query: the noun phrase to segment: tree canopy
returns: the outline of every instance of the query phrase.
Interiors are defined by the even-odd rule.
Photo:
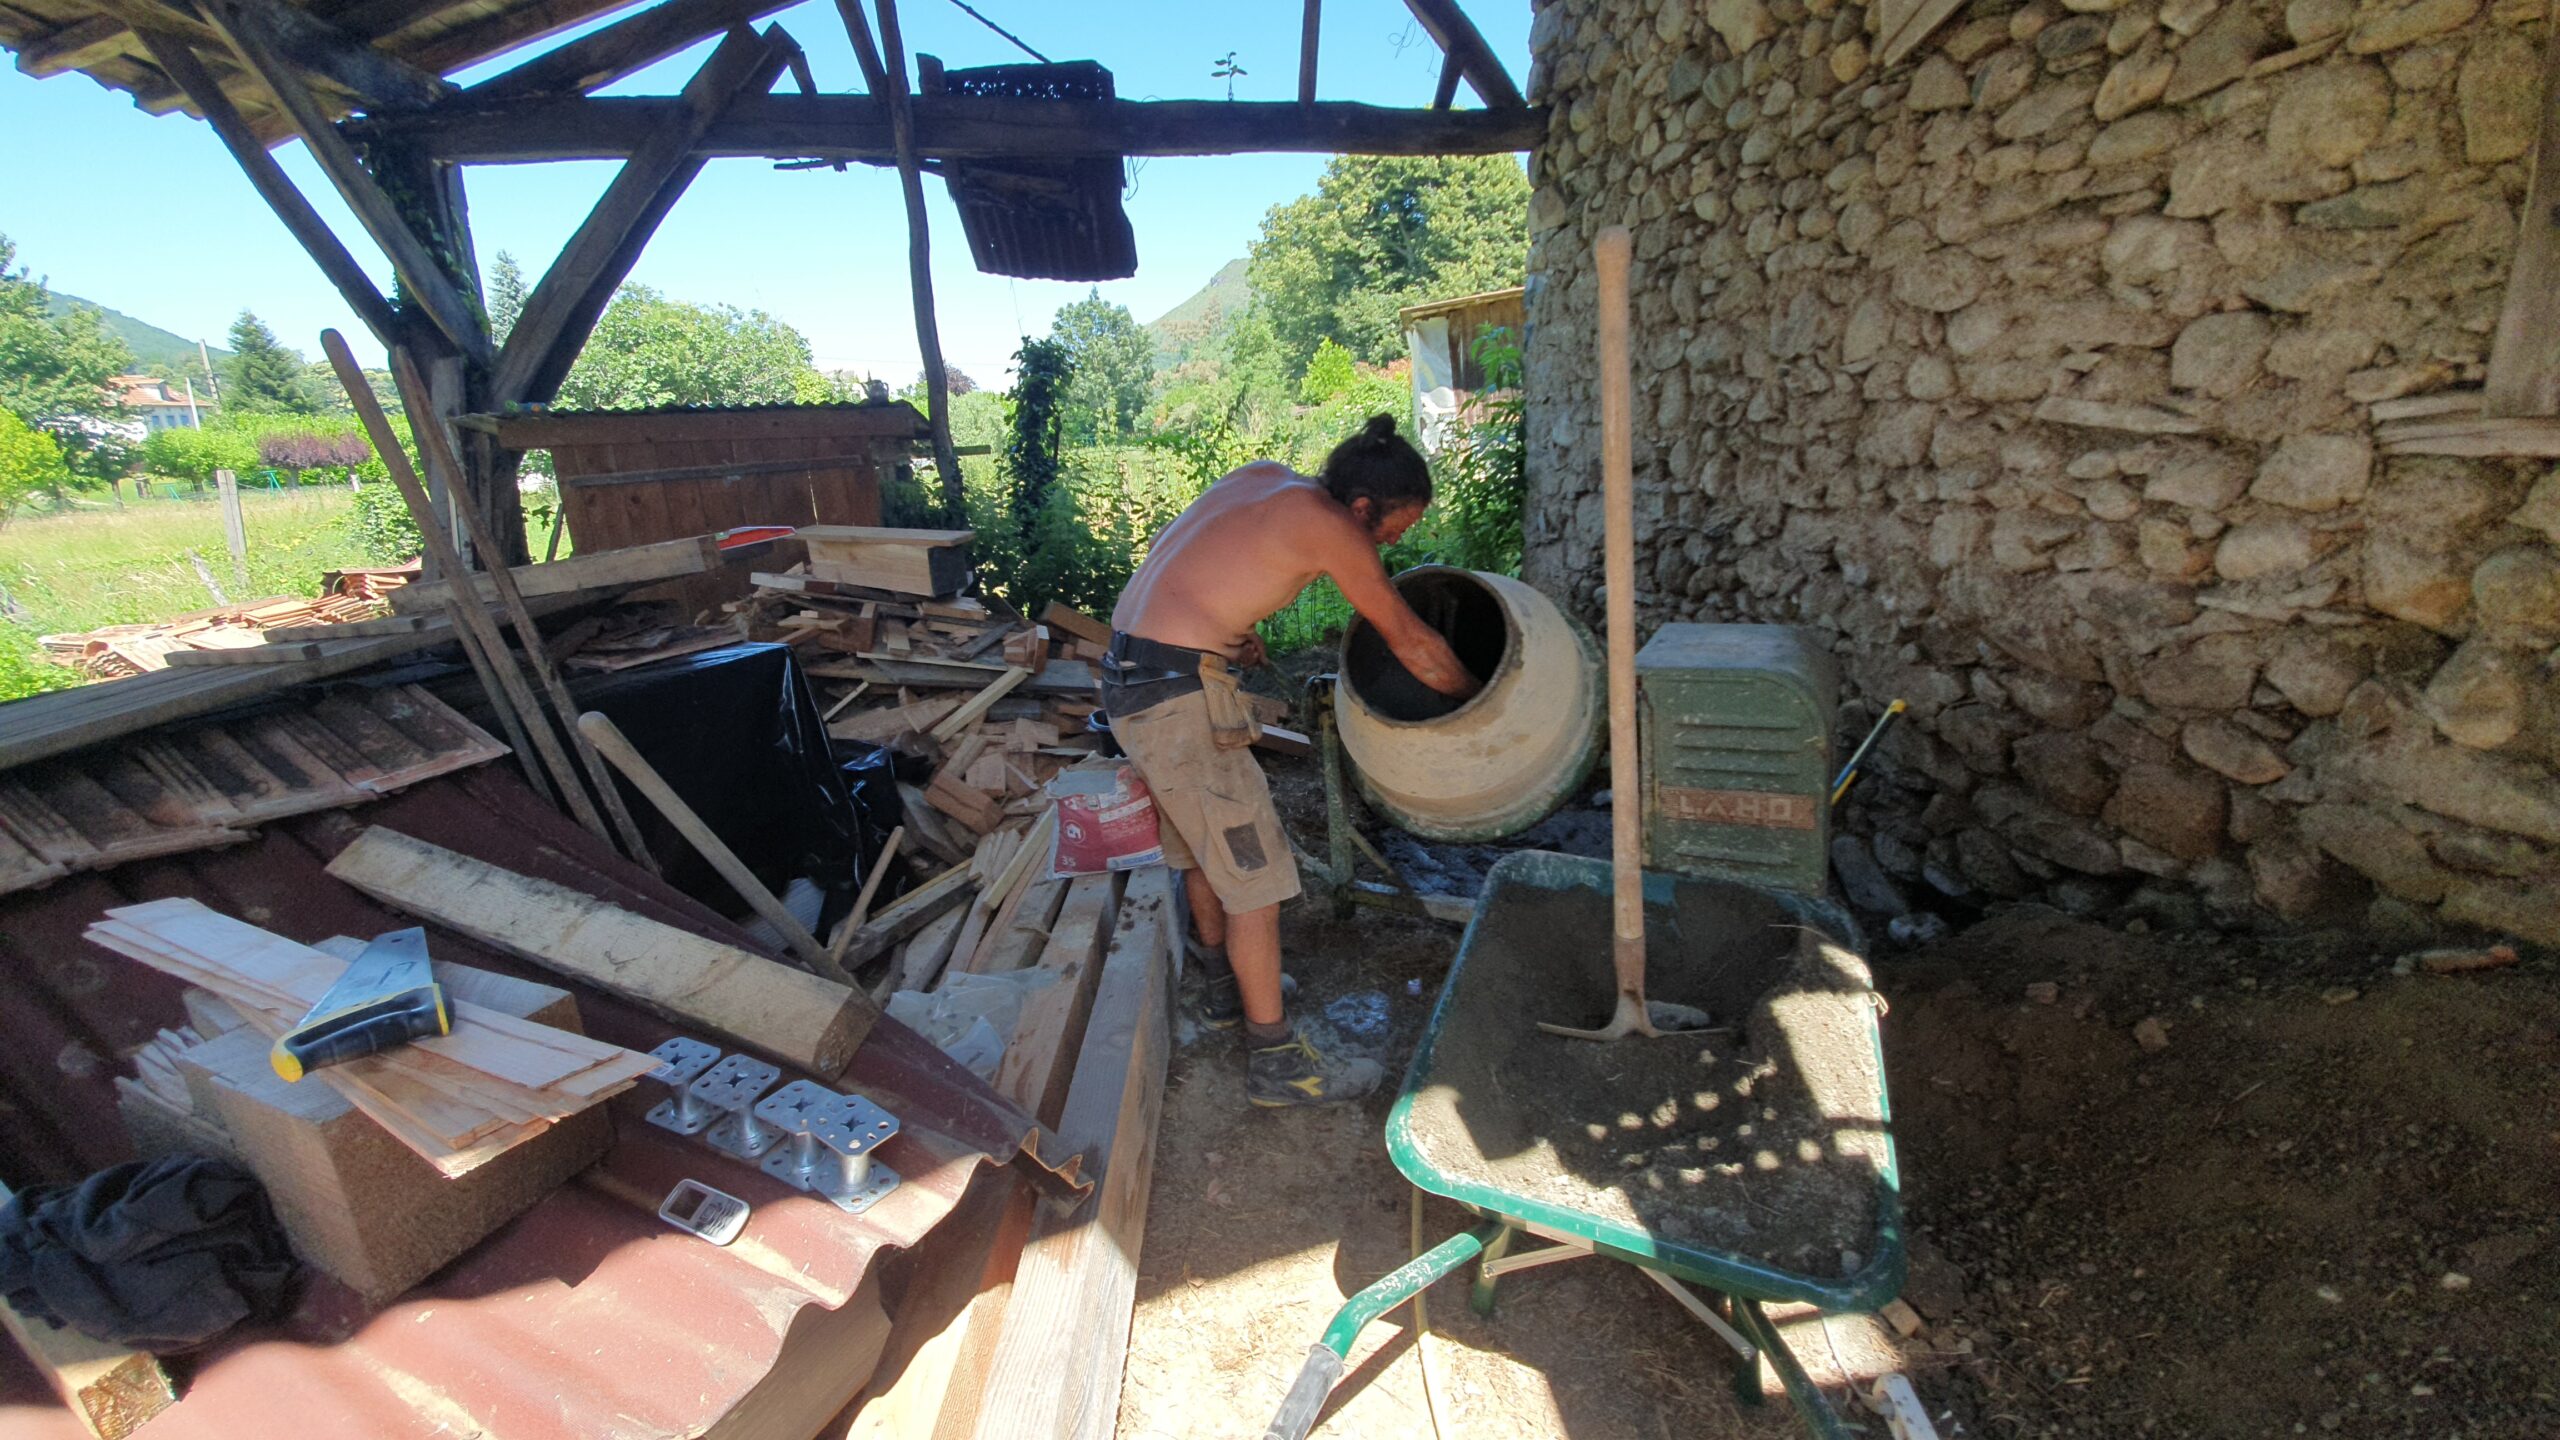
[[[39,492],[58,495],[70,477],[59,446],[51,435],[27,425],[13,412],[0,408],[0,518],[15,504]]]
[[[647,286],[627,282],[617,293],[562,384],[555,402],[561,409],[622,409],[677,405],[724,405],[782,403],[830,398],[826,382],[814,368],[809,343],[796,329],[767,313],[671,300]]]
[[[503,345],[519,320],[528,296],[528,287],[521,266],[510,253],[502,250],[496,254],[487,283],[486,308],[494,341]]]
[[[1063,397],[1063,421],[1068,439],[1081,443],[1120,439],[1130,434],[1146,407],[1153,371],[1153,343],[1124,306],[1103,300],[1096,287],[1085,299],[1060,307],[1053,318],[1049,340],[1063,349],[1071,373]]]
[[[60,316],[49,316],[50,296],[46,284],[15,264],[15,245],[0,234],[0,405],[31,425],[80,417],[115,418],[106,383],[131,365],[133,358],[123,341],[106,328],[103,318],[94,308],[74,307]]]
[[[1316,193],[1271,209],[1251,250],[1249,281],[1291,374],[1302,373],[1320,342],[1332,338],[1362,363],[1384,364],[1403,352],[1396,311],[1405,305],[1521,283],[1526,263],[1529,183],[1515,158],[1497,155],[1473,157],[1337,157],[1329,163]]]
[[[223,407],[233,412],[263,414],[315,414],[321,407],[310,386],[306,362],[300,354],[282,345],[271,331],[253,312],[244,309],[229,329],[227,343],[233,353],[221,368]]]

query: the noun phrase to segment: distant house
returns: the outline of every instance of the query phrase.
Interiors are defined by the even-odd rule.
[[[196,426],[198,406],[210,403],[191,398],[184,383],[172,382],[149,376],[128,374],[114,377],[109,382],[118,405],[129,417],[142,423],[147,431]]]
[[[1485,388],[1486,376],[1475,346],[1487,334],[1502,330],[1518,345],[1524,329],[1524,288],[1518,286],[1401,308],[1398,315],[1412,363],[1412,386],[1422,449],[1435,454],[1451,437],[1467,399]]]

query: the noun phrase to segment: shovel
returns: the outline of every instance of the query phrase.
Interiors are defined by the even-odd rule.
[[[1546,1033],[1584,1040],[1611,1041],[1631,1035],[1654,1036],[1702,1028],[1709,1017],[1691,1007],[1646,1001],[1644,994],[1645,946],[1640,822],[1643,802],[1636,711],[1629,289],[1630,231],[1613,225],[1598,235],[1595,260],[1599,284],[1598,337],[1605,523],[1606,649],[1612,777],[1613,966],[1617,992],[1612,1020],[1601,1029],[1582,1029],[1539,1022]]]

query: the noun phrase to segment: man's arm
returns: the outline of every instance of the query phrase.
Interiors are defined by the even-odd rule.
[[[1410,607],[1388,577],[1377,549],[1357,526],[1345,521],[1328,529],[1324,569],[1359,615],[1374,626],[1400,663],[1425,685],[1445,695],[1462,698],[1474,695],[1482,685],[1463,665],[1445,639]]]

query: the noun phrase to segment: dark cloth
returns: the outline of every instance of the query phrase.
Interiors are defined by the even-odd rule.
[[[1131,716],[1171,699],[1200,691],[1204,687],[1200,675],[1201,662],[1210,652],[1160,642],[1115,630],[1100,667],[1105,714],[1113,716]]]
[[[109,1167],[77,1185],[23,1191],[0,1208],[0,1294],[15,1309],[109,1343],[166,1353],[205,1343],[243,1319],[276,1320],[289,1310],[300,1270],[258,1179],[234,1163],[202,1156],[175,1155]]]

